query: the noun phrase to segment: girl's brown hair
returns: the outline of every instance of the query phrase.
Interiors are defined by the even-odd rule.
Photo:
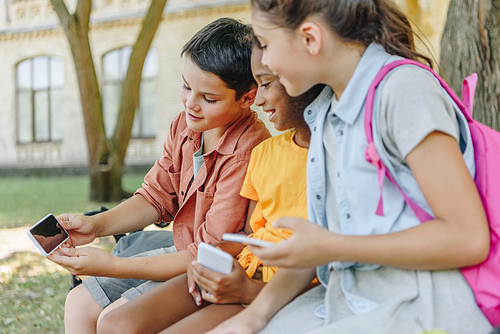
[[[251,0],[252,8],[263,13],[275,24],[281,27],[293,30],[297,29],[308,16],[318,16],[325,20],[338,37],[349,42],[360,42],[367,46],[373,42],[381,44],[388,53],[415,60],[422,60],[432,67],[432,59],[416,51],[414,41],[414,33],[406,16],[391,2],[387,0]]]

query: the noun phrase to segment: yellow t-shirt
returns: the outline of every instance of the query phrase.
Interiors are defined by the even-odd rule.
[[[276,243],[291,236],[292,231],[285,229],[272,227],[272,222],[284,216],[307,218],[306,175],[306,166],[308,149],[302,148],[295,144],[293,137],[296,132],[292,130],[266,140],[253,149],[247,172],[240,195],[246,198],[257,201],[256,207],[251,217],[250,223],[254,232],[251,236],[258,239],[270,241]],[[261,264],[260,260],[256,257],[245,247],[237,258],[239,262],[246,271],[249,277],[253,276],[256,270]],[[263,281],[268,282],[278,268],[263,266]]]

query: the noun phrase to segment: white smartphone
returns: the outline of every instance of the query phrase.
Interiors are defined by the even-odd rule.
[[[269,247],[274,245],[274,243],[249,237],[245,236],[246,235],[238,234],[226,233],[222,235],[222,239],[226,241],[230,241],[243,243],[261,247]]]
[[[27,235],[32,241],[40,252],[46,257],[50,255],[53,251],[60,247],[69,237],[69,235],[65,229],[61,226],[53,214],[49,214],[39,221],[27,230]]]
[[[197,261],[203,266],[207,268],[220,273],[227,274],[231,272],[233,267],[233,257],[228,253],[220,249],[210,245],[202,242],[198,246]]]

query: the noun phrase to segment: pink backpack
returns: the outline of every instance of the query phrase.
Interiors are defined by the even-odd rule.
[[[434,75],[465,116],[470,130],[474,148],[476,169],[475,183],[483,203],[489,224],[491,243],[489,257],[481,264],[461,269],[462,274],[474,292],[477,303],[484,314],[494,327],[500,325],[500,183],[500,133],[472,119],[472,109],[477,80],[477,76],[475,73],[464,80],[463,85],[463,101],[461,101],[443,79],[430,68],[416,61],[405,59],[396,61],[382,67],[370,86],[366,100],[366,108],[364,125],[368,144],[365,155],[366,160],[376,167],[379,185],[382,191],[382,182],[386,176],[394,184],[421,222],[434,219],[406,195],[403,192],[377,154],[373,141],[372,124],[372,119],[375,90],[387,73],[398,66],[410,64],[426,69]],[[383,215],[382,192],[376,214]]]

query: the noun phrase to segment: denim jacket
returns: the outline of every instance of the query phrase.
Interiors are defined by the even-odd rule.
[[[367,144],[364,126],[364,118],[365,100],[369,86],[382,66],[400,58],[389,54],[380,45],[371,44],[366,50],[342,96],[333,107],[333,112],[329,112],[331,103],[328,99],[328,92],[324,91],[304,112],[304,117],[311,130],[311,138],[308,157],[307,172],[307,191],[309,220],[332,231],[328,223],[333,217],[326,217],[326,196],[325,147],[335,144],[336,150],[335,166],[327,166],[335,169],[334,191],[338,207],[339,218],[334,216],[333,220],[337,220],[339,232],[346,235],[365,235],[386,234],[410,228],[420,223],[397,190],[387,179],[383,182],[384,217],[375,214],[380,194],[375,167],[366,162],[364,154]],[[369,311],[382,305],[352,293],[355,283],[353,270],[372,270],[381,266],[361,263],[333,262],[316,268],[320,283],[327,287],[331,271],[342,271],[342,287],[347,303],[352,311],[357,314]],[[392,165],[388,154],[383,148],[379,128],[379,108],[374,107],[374,139],[377,151],[405,193],[431,215],[433,214],[410,170],[403,165]],[[460,126],[461,146],[469,171],[474,175],[474,156],[468,128],[464,124],[464,117],[456,106]],[[325,122],[332,122],[335,132],[335,139],[324,138],[323,131]],[[380,105],[380,87],[375,98],[375,106]]]

